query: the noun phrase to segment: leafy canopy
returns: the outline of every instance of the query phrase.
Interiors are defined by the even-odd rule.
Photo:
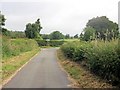
[[[26,37],[31,38],[41,38],[40,33],[40,32],[42,28],[40,23],[40,19],[36,19],[38,20],[36,22],[31,24],[32,23],[28,23],[26,26],[26,30],[25,31]]]

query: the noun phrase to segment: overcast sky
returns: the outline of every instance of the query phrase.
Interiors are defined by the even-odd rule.
[[[43,28],[41,31],[41,33],[50,33],[56,30],[58,30],[64,34],[69,34],[71,35],[80,34],[83,29],[88,21],[90,19],[94,17],[101,16],[106,16],[111,20],[115,22],[118,22],[118,1],[120,0],[17,0],[17,3],[16,0],[3,0],[0,4],[1,5],[0,8],[2,12],[2,14],[4,14],[7,20],[6,21],[6,26],[4,26],[10,30],[17,31],[24,31],[27,23],[32,23],[36,21],[38,17],[39,19],[40,17],[40,21]]]

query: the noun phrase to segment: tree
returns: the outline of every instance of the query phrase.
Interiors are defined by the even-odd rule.
[[[105,16],[101,16],[103,17],[97,17],[90,20],[88,22],[86,25],[88,27],[89,26],[95,29],[96,31],[96,35],[101,39],[109,38],[107,39],[117,38],[119,33],[118,28],[118,24],[111,21]]]
[[[50,39],[50,35],[48,34],[43,34],[41,35],[43,39]]]
[[[40,32],[42,28],[39,20],[41,19],[36,19],[38,20],[34,23],[33,24],[29,23],[26,25],[26,30],[25,31],[26,37],[31,38],[41,38],[40,33]]]
[[[69,33],[68,35],[67,33],[65,36],[65,39],[69,39],[70,37]]]
[[[0,34],[7,36],[11,35],[10,34],[10,33],[7,29],[2,27],[3,26],[5,26],[5,20],[6,20],[4,15],[1,14],[1,10],[0,13]]]
[[[78,34],[77,34],[73,36],[75,37],[73,38],[78,38]]]
[[[83,40],[84,35],[85,34],[81,33],[79,38],[81,39],[79,40]]]
[[[1,10],[0,13],[0,26],[4,26],[5,24],[5,20],[6,20],[4,15],[1,14]]]
[[[83,40],[87,41],[91,40],[94,40],[95,38],[95,29],[91,27],[87,27],[84,29],[84,33]]]
[[[64,39],[64,35],[58,31],[55,31],[50,34],[50,39],[55,40],[60,39]]]
[[[10,36],[10,31],[9,31],[5,28],[1,28],[2,32],[2,35],[9,36]]]

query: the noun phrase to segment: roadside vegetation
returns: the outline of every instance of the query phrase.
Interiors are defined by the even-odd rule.
[[[120,69],[120,51],[119,38],[119,34],[118,25],[115,23],[109,20],[107,17],[103,16],[101,17],[94,18],[90,20],[89,20],[87,24],[86,23],[86,27],[80,35],[80,41],[69,42],[64,44],[60,47],[60,49],[65,56],[71,60],[71,62],[75,62],[77,64],[73,64],[73,68],[74,66],[74,65],[78,64],[83,66],[89,71],[95,75],[101,78],[106,81],[106,82],[111,84],[111,85],[120,87],[120,73],[119,75]],[[68,70],[68,72],[72,72],[72,68]],[[73,71],[77,72],[76,70]],[[80,75],[82,74],[80,73],[79,73]],[[76,78],[75,76],[74,78]]]
[[[36,54],[36,53],[40,51],[40,49],[36,41],[35,40],[27,39],[11,39],[7,37],[3,36],[2,39],[3,40],[2,43],[2,80],[4,80],[10,76],[18,69],[28,61],[30,61],[28,60]]]
[[[102,87],[106,88],[107,87],[111,87],[109,88],[116,86],[120,87],[120,44],[120,34],[118,28],[118,24],[112,21],[111,21],[105,16],[98,17],[90,19],[83,30],[80,35],[78,34],[71,36],[68,34],[64,35],[59,31],[54,31],[49,34],[40,34],[40,32],[42,28],[39,17],[34,23],[28,23],[27,22],[25,31],[21,32],[16,31],[12,31],[5,28],[2,26],[5,26],[5,17],[0,12],[0,38],[2,41],[2,47],[1,45],[2,51],[2,61],[3,67],[2,65],[3,79],[8,78],[10,74],[11,75],[34,55],[40,50],[40,47],[60,47],[60,53],[58,55],[61,60],[62,64],[68,72],[73,78],[77,80],[77,82],[78,86],[91,88],[98,87],[96,88]]]
[[[25,32],[14,31],[10,31],[6,29],[3,27],[5,24],[5,20],[6,20],[4,16],[5,15],[0,14],[0,41],[2,41],[1,45],[0,46],[1,49],[0,50],[2,61],[1,59],[2,67],[0,66],[2,72],[0,72],[0,77],[2,77],[2,81],[4,81],[10,77],[12,75],[22,66],[27,62],[29,61],[31,57],[32,57],[41,50],[40,49],[40,48],[35,39],[31,38],[30,39],[26,37]],[[1,85],[1,81],[0,83]]]
[[[27,62],[32,58],[30,57],[32,57],[37,53],[39,52],[39,48],[37,48],[31,51],[25,52],[13,57],[7,59],[2,61],[2,81],[6,80],[7,79],[13,74],[14,74],[16,70],[17,70]]]
[[[60,48],[57,52],[57,55],[59,59],[59,61],[62,66],[68,74],[69,78],[69,79],[71,82],[71,86],[74,88],[113,88],[113,86],[111,84],[107,83],[106,82],[104,79],[102,79],[94,74],[90,72],[90,71],[89,69],[85,67],[85,64],[82,60],[81,64],[80,62],[76,62],[70,58],[68,58],[66,57],[61,49]]]
[[[8,58],[10,58],[14,56],[16,56],[20,54],[25,52],[34,50],[34,49],[38,48],[38,45],[36,41],[31,39],[11,39],[8,37],[3,36],[2,39],[2,59],[4,60]]]
[[[100,76],[102,78],[113,85],[118,85],[119,87],[120,79],[119,73],[120,67],[120,60],[119,56],[120,58],[119,49],[120,47],[118,45],[118,41],[116,40],[114,41],[108,42],[106,43],[98,41],[96,45],[96,42],[70,42],[65,44],[60,48],[66,57],[71,59],[73,61],[80,64],[81,65],[82,65],[88,69],[90,71],[96,75]]]

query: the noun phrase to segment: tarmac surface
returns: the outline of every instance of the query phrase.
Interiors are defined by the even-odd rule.
[[[57,57],[56,52],[57,48],[47,48],[43,49],[26,65],[10,80],[7,84],[2,87],[5,88],[68,88],[68,87],[70,83],[71,82],[67,79],[67,75],[64,71],[63,72],[59,66],[57,59]]]

